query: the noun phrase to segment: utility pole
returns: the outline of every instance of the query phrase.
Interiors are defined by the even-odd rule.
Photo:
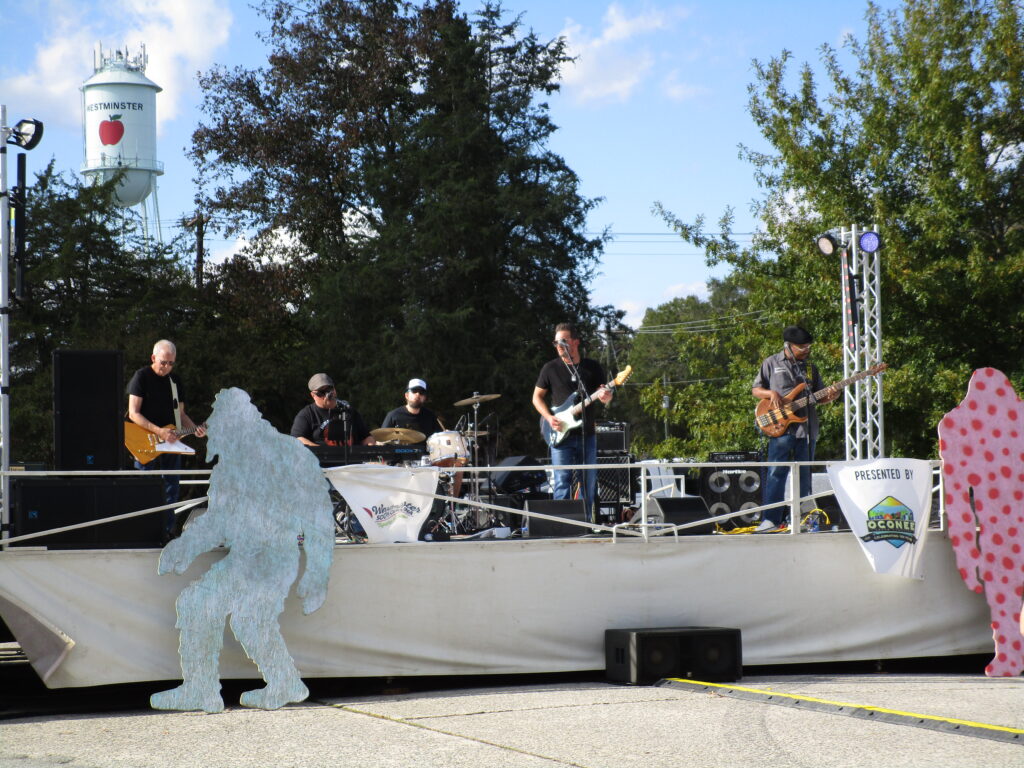
[[[195,278],[196,288],[202,289],[204,280],[204,265],[205,251],[204,244],[205,224],[208,219],[206,215],[197,211],[194,217],[187,221],[183,222],[186,227],[195,228],[196,232],[196,249]]]

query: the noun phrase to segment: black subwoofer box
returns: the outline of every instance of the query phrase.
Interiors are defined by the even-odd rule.
[[[609,681],[643,685],[651,684],[663,678],[688,678],[709,682],[726,682],[738,680],[742,675],[741,633],[739,629],[714,627],[678,627],[646,629],[610,629],[605,631],[606,676]]]

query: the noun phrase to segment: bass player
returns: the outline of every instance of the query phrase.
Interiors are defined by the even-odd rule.
[[[825,388],[817,367],[809,361],[813,339],[810,333],[800,326],[792,325],[783,330],[783,350],[765,359],[753,382],[752,395],[760,400],[769,399],[772,409],[783,408],[783,398],[802,382],[809,393],[824,390],[816,402],[828,402],[838,397],[839,391],[836,387]],[[813,461],[819,425],[815,402],[813,397],[802,412],[798,410],[795,414],[807,420],[792,422],[782,435],[769,438],[767,462]],[[783,501],[789,468],[785,466],[768,467],[763,500],[764,506]],[[781,528],[787,512],[786,505],[766,509],[756,532],[770,532]],[[811,489],[810,466],[801,466],[800,471],[800,497],[809,494]]]
[[[584,400],[589,396],[607,405],[612,400],[613,392],[604,385],[604,372],[598,361],[580,355],[580,335],[575,324],[566,322],[556,325],[553,343],[558,355],[543,366],[536,382],[532,400],[534,406],[543,419],[553,431],[560,434],[561,423],[556,412],[563,409],[567,401]],[[596,465],[596,441],[594,407],[592,403],[583,409],[581,424],[568,432],[556,443],[549,444],[552,466],[580,464]],[[582,492],[588,522],[595,522],[595,505],[597,501],[597,470],[583,470]],[[555,470],[554,475],[553,499],[571,499],[573,470]],[[550,408],[546,400],[550,393],[552,402]]]

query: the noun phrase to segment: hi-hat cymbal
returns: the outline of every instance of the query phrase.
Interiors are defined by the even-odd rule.
[[[501,394],[488,394],[484,395],[476,394],[474,396],[460,400],[454,403],[454,406],[468,406],[493,400],[501,397]]]
[[[467,430],[462,432],[464,436],[472,438],[484,438],[489,436],[489,432],[486,430],[481,430],[475,431],[471,430]]]
[[[379,443],[389,443],[394,442],[404,444],[408,444],[417,443],[425,441],[426,437],[423,433],[415,430],[402,428],[380,428],[371,431],[370,434]]]

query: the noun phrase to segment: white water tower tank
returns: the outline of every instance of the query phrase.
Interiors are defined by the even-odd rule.
[[[163,166],[156,158],[156,94],[163,90],[144,75],[147,59],[144,45],[139,54],[129,58],[127,49],[103,53],[98,43],[94,55],[94,75],[81,86],[83,102],[85,162],[80,172],[98,182],[106,182],[122,170],[126,173],[116,190],[116,203],[127,208],[142,203],[155,187],[155,177],[163,174]]]

